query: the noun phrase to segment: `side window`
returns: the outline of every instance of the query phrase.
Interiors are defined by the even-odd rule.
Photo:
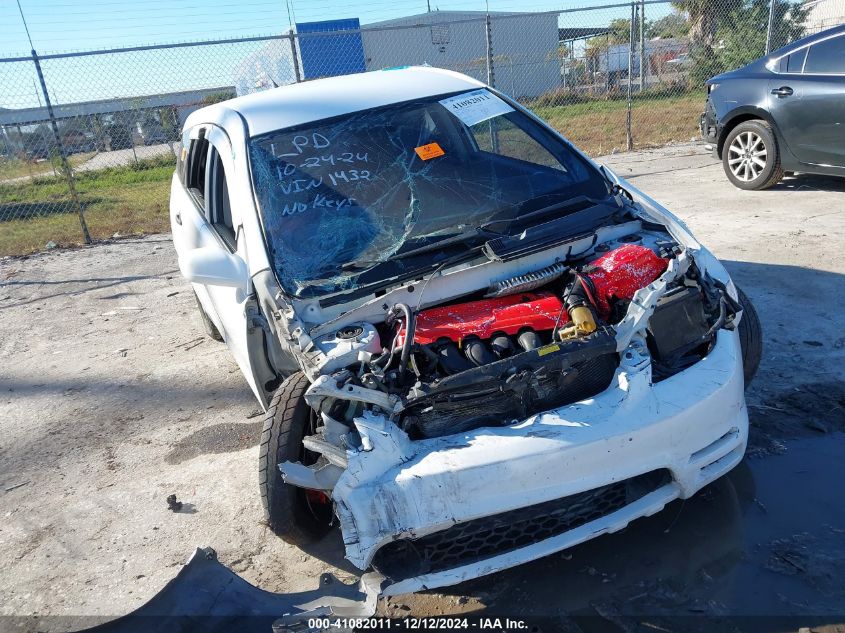
[[[804,69],[804,74],[845,74],[845,36],[838,36],[812,45],[809,49]]]
[[[187,155],[185,169],[185,186],[197,201],[200,206],[204,206],[204,202],[206,190],[206,172],[208,157],[208,150],[209,146],[208,142],[205,138],[203,130],[201,131],[199,137],[190,141],[190,146]]]
[[[222,159],[216,149],[212,146],[209,151],[206,178],[206,186],[205,205],[206,217],[209,223],[216,231],[227,245],[233,250],[236,246],[234,228],[230,200],[225,172]]]
[[[185,129],[182,134],[180,151],[177,160],[177,169],[178,177],[184,186],[186,183],[186,168],[189,151],[191,146],[190,131],[189,129]]]
[[[791,73],[801,73],[803,69],[804,63],[807,56],[808,46],[791,54],[787,58],[786,72]]]

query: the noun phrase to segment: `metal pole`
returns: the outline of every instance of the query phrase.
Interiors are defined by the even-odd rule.
[[[59,132],[56,120],[43,74],[39,59],[35,50],[31,49],[31,54],[43,94],[54,137],[59,149],[61,160],[62,170],[66,177],[69,190],[77,211],[85,243],[89,245],[92,241],[75,185],[74,178]]]
[[[639,74],[639,84],[640,92],[647,87],[645,79],[645,38],[644,34],[645,24],[645,1],[641,0],[640,7],[639,34],[639,63],[640,67]]]
[[[765,50],[764,54],[768,54],[771,49],[771,42],[773,26],[775,8],[775,4],[776,0],[770,0],[770,7],[767,31]]]
[[[299,64],[298,55],[294,31],[290,28],[289,33],[290,43],[296,83],[300,83],[302,81],[300,69]]]
[[[492,87],[495,87],[495,75],[493,61],[492,32],[491,17],[488,12],[485,18],[486,51],[487,84]]]
[[[632,87],[633,65],[634,28],[635,20],[636,3],[632,1],[631,6],[631,15],[629,35],[628,68],[627,97],[626,130],[626,145],[627,151],[633,150],[632,125]]]
[[[491,17],[488,11],[485,18],[486,54],[487,78],[487,84],[492,87],[495,87],[495,76],[493,64],[492,30]],[[491,138],[491,152],[498,153],[499,149],[497,129],[495,128],[494,119],[491,119],[488,124]]]

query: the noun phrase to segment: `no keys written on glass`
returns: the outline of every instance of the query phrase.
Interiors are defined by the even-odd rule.
[[[273,165],[277,185],[286,199],[281,208],[281,215],[286,216],[304,213],[312,209],[328,209],[339,210],[356,204],[355,197],[345,196],[340,192],[346,191],[365,181],[371,181],[372,177],[369,162],[369,153],[365,151],[346,151],[346,147],[334,145],[325,135],[315,132],[263,142],[263,147],[271,153],[275,160]]]

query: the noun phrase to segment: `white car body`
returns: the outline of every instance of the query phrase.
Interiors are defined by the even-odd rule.
[[[527,544],[463,564],[397,579],[383,591],[394,594],[453,584],[542,557],[603,534],[618,531],[634,519],[659,512],[670,500],[687,498],[737,465],[744,455],[748,431],[741,352],[737,329],[718,329],[712,350],[697,363],[660,382],[653,382],[651,356],[644,337],[649,318],[668,285],[685,273],[691,263],[723,285],[734,300],[738,295],[725,269],[676,216],[605,168],[610,178],[632,195],[641,221],[663,225],[683,250],[657,279],[637,292],[624,318],[614,328],[620,361],[609,387],[592,398],[533,415],[510,426],[476,428],[459,434],[412,441],[386,414],[367,411],[353,420],[362,443],[332,462],[331,495],[343,534],[347,558],[361,570],[369,568],[379,548],[400,539],[418,539],[467,522],[561,499],[660,470],[669,475],[636,500],[577,526]],[[250,174],[247,140],[267,132],[421,97],[481,89],[485,85],[457,73],[429,68],[410,68],[345,76],[288,86],[205,107],[191,114],[185,125],[185,153],[202,133],[217,151],[225,171],[231,205],[231,235],[227,243],[204,216],[195,196],[174,176],[171,195],[173,237],[183,275],[191,281],[204,310],[224,338],[257,398],[266,409],[275,373],[304,372],[313,383],[308,403],[339,393],[385,410],[400,410],[402,401],[374,390],[349,386],[347,394],[328,376],[338,368],[315,341],[347,324],[384,321],[386,304],[408,300],[413,282],[402,281],[379,296],[322,306],[318,300],[287,298],[275,281]],[[559,253],[548,249],[513,260],[463,263],[439,271],[425,282],[423,307],[441,304],[498,281],[554,264]],[[572,241],[570,253],[588,252],[598,243],[615,244],[631,227],[598,229],[598,238]],[[282,469],[294,480],[303,475],[292,465]]]

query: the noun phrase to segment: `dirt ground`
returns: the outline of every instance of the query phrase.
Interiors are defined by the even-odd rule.
[[[273,592],[314,588],[321,572],[332,571],[349,580],[355,570],[343,561],[339,536],[331,535],[305,553],[276,539],[263,525],[257,486],[257,462],[261,412],[224,345],[205,338],[189,287],[179,275],[169,236],[161,235],[0,262],[0,616],[1,625],[42,631],[75,628],[65,616],[115,616],[135,609],[166,585],[197,546],[213,546],[221,561],[252,583]],[[756,305],[765,331],[764,363],[747,397],[753,422],[749,456],[737,470],[685,503],[678,502],[623,531],[528,565],[445,590],[382,601],[382,613],[429,615],[470,611],[555,617],[573,631],[590,631],[583,618],[599,618],[621,632],[620,614],[646,614],[656,629],[678,630],[659,621],[680,616],[770,616],[782,624],[760,630],[845,630],[845,496],[842,485],[845,448],[845,330],[841,313],[845,287],[845,180],[798,176],[767,192],[741,192],[728,184],[719,164],[699,145],[682,145],[610,157],[605,161],[685,220],[698,238],[719,256]],[[174,493],[185,505],[180,513],[170,512],[164,499]]]

